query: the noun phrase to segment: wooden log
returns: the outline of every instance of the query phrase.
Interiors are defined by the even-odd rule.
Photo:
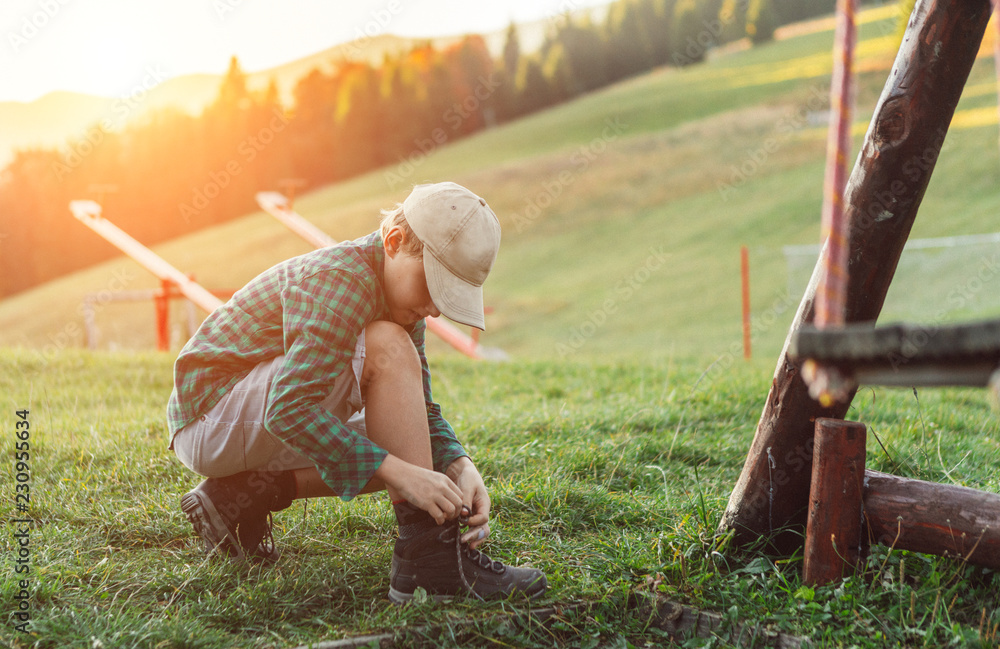
[[[958,101],[985,32],[991,10],[989,0],[918,0],[896,59],[875,111],[844,196],[850,226],[846,323],[876,320],[936,161]],[[813,427],[816,417],[843,418],[853,397],[824,409],[810,397],[799,368],[789,359],[786,339],[752,445],[721,522],[721,531],[734,531],[736,546],[748,546],[762,538],[768,540],[774,550],[788,555],[801,545],[801,535],[805,522],[811,473]],[[817,278],[815,274],[800,305],[790,332],[813,320]]]
[[[832,583],[855,573],[861,554],[862,501],[865,470],[866,428],[864,424],[836,419],[822,418],[815,421],[815,440],[802,580],[809,585]]]
[[[899,549],[957,557],[973,564],[1000,570],[1000,495],[964,487],[934,483],[891,475],[869,470],[865,474],[864,499],[864,513],[869,540]]]

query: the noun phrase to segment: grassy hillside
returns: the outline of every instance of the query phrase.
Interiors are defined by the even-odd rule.
[[[558,358],[608,356],[665,358],[687,356],[709,359],[740,350],[739,248],[750,247],[755,354],[770,359],[778,351],[799,296],[788,294],[783,245],[817,243],[825,140],[824,112],[831,65],[832,23],[819,21],[763,47],[717,55],[706,64],[680,70],[661,69],[531,117],[426,151],[428,143],[415,143],[413,154],[397,164],[345,183],[316,190],[297,201],[298,211],[337,238],[353,238],[375,228],[379,209],[402,200],[413,183],[453,178],[485,196],[501,218],[505,234],[500,256],[487,287],[487,302],[494,308],[483,340],[518,357]],[[985,55],[976,65],[912,235],[920,237],[995,231],[1000,204],[995,81],[991,57]],[[153,286],[152,277],[127,260],[114,260],[0,303],[0,345],[26,345],[54,349],[82,344],[81,300],[86,293]],[[210,288],[235,288],[284,257],[307,251],[309,247],[263,213],[156,247],[160,254]],[[860,32],[856,149],[894,57],[894,7],[863,11]],[[109,303],[97,310],[103,348],[150,348],[153,338],[153,305]],[[79,231],[80,245],[104,245],[67,213],[66,227]],[[174,315],[176,346],[182,339],[180,307]]]

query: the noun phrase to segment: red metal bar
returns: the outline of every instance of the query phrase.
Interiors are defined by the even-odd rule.
[[[822,224],[822,238],[829,243],[825,269],[818,291],[815,323],[817,327],[837,326],[844,324],[844,307],[846,300],[848,233],[843,204],[847,173],[847,157],[850,151],[850,133],[853,109],[853,60],[856,35],[855,17],[857,0],[838,0],[837,32],[835,41],[833,74],[831,84],[831,105],[832,115],[828,133]]]
[[[830,95],[832,115],[828,131],[827,150],[822,217],[822,237],[826,244],[823,272],[819,283],[815,305],[815,324],[818,328],[839,327],[845,322],[849,236],[844,207],[844,197],[847,175],[847,157],[850,151],[850,138],[853,109],[853,62],[856,37],[856,20],[857,0],[838,0],[837,24],[834,48],[834,61]],[[852,384],[832,368],[810,364],[803,368],[803,374],[810,387],[810,393],[825,406],[848,399]]]
[[[993,14],[993,20],[996,31],[994,38],[994,57],[995,71],[997,78],[998,108],[998,118],[1000,118],[1000,0],[993,0],[994,9]],[[1000,136],[998,136],[998,143],[1000,143]]]
[[[157,347],[159,351],[169,351],[169,304],[173,286],[171,281],[167,279],[161,279],[161,290],[155,294],[154,299],[156,315]]]
[[[747,246],[741,246],[741,272],[742,294],[742,322],[743,338],[744,358],[750,361],[752,353],[751,349],[750,294],[749,265],[749,254]]]

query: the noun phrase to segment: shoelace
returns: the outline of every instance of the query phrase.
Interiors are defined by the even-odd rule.
[[[263,529],[258,528],[260,535],[260,539],[255,542],[247,538],[243,534],[254,535],[253,530],[247,528],[242,525],[238,528],[236,541],[242,547],[247,559],[259,558],[260,559],[265,559],[273,555],[276,547],[273,535],[273,516],[271,512],[268,512],[263,523]]]
[[[483,597],[477,593],[469,583],[464,572],[462,557],[463,544],[461,538],[461,525],[467,521],[467,517],[461,517],[455,524],[455,537],[456,559],[460,580],[465,590],[474,597],[480,601],[484,601]]]
[[[483,597],[477,593],[469,583],[465,575],[462,558],[463,552],[472,561],[476,563],[482,568],[501,574],[505,568],[503,562],[492,560],[486,555],[462,542],[461,527],[467,524],[468,516],[461,516],[456,520],[454,528],[455,538],[456,558],[460,580],[466,592],[481,601],[485,601]]]
[[[273,535],[273,517],[271,512],[268,511],[265,535],[261,540],[258,547],[260,547],[265,555],[270,556],[275,552],[275,543]]]

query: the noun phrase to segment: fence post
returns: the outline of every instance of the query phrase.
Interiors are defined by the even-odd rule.
[[[865,424],[830,418],[820,418],[815,421],[815,438],[804,556],[803,581],[809,585],[831,583],[854,573],[859,559],[862,536],[862,508],[865,467],[866,429]]]

